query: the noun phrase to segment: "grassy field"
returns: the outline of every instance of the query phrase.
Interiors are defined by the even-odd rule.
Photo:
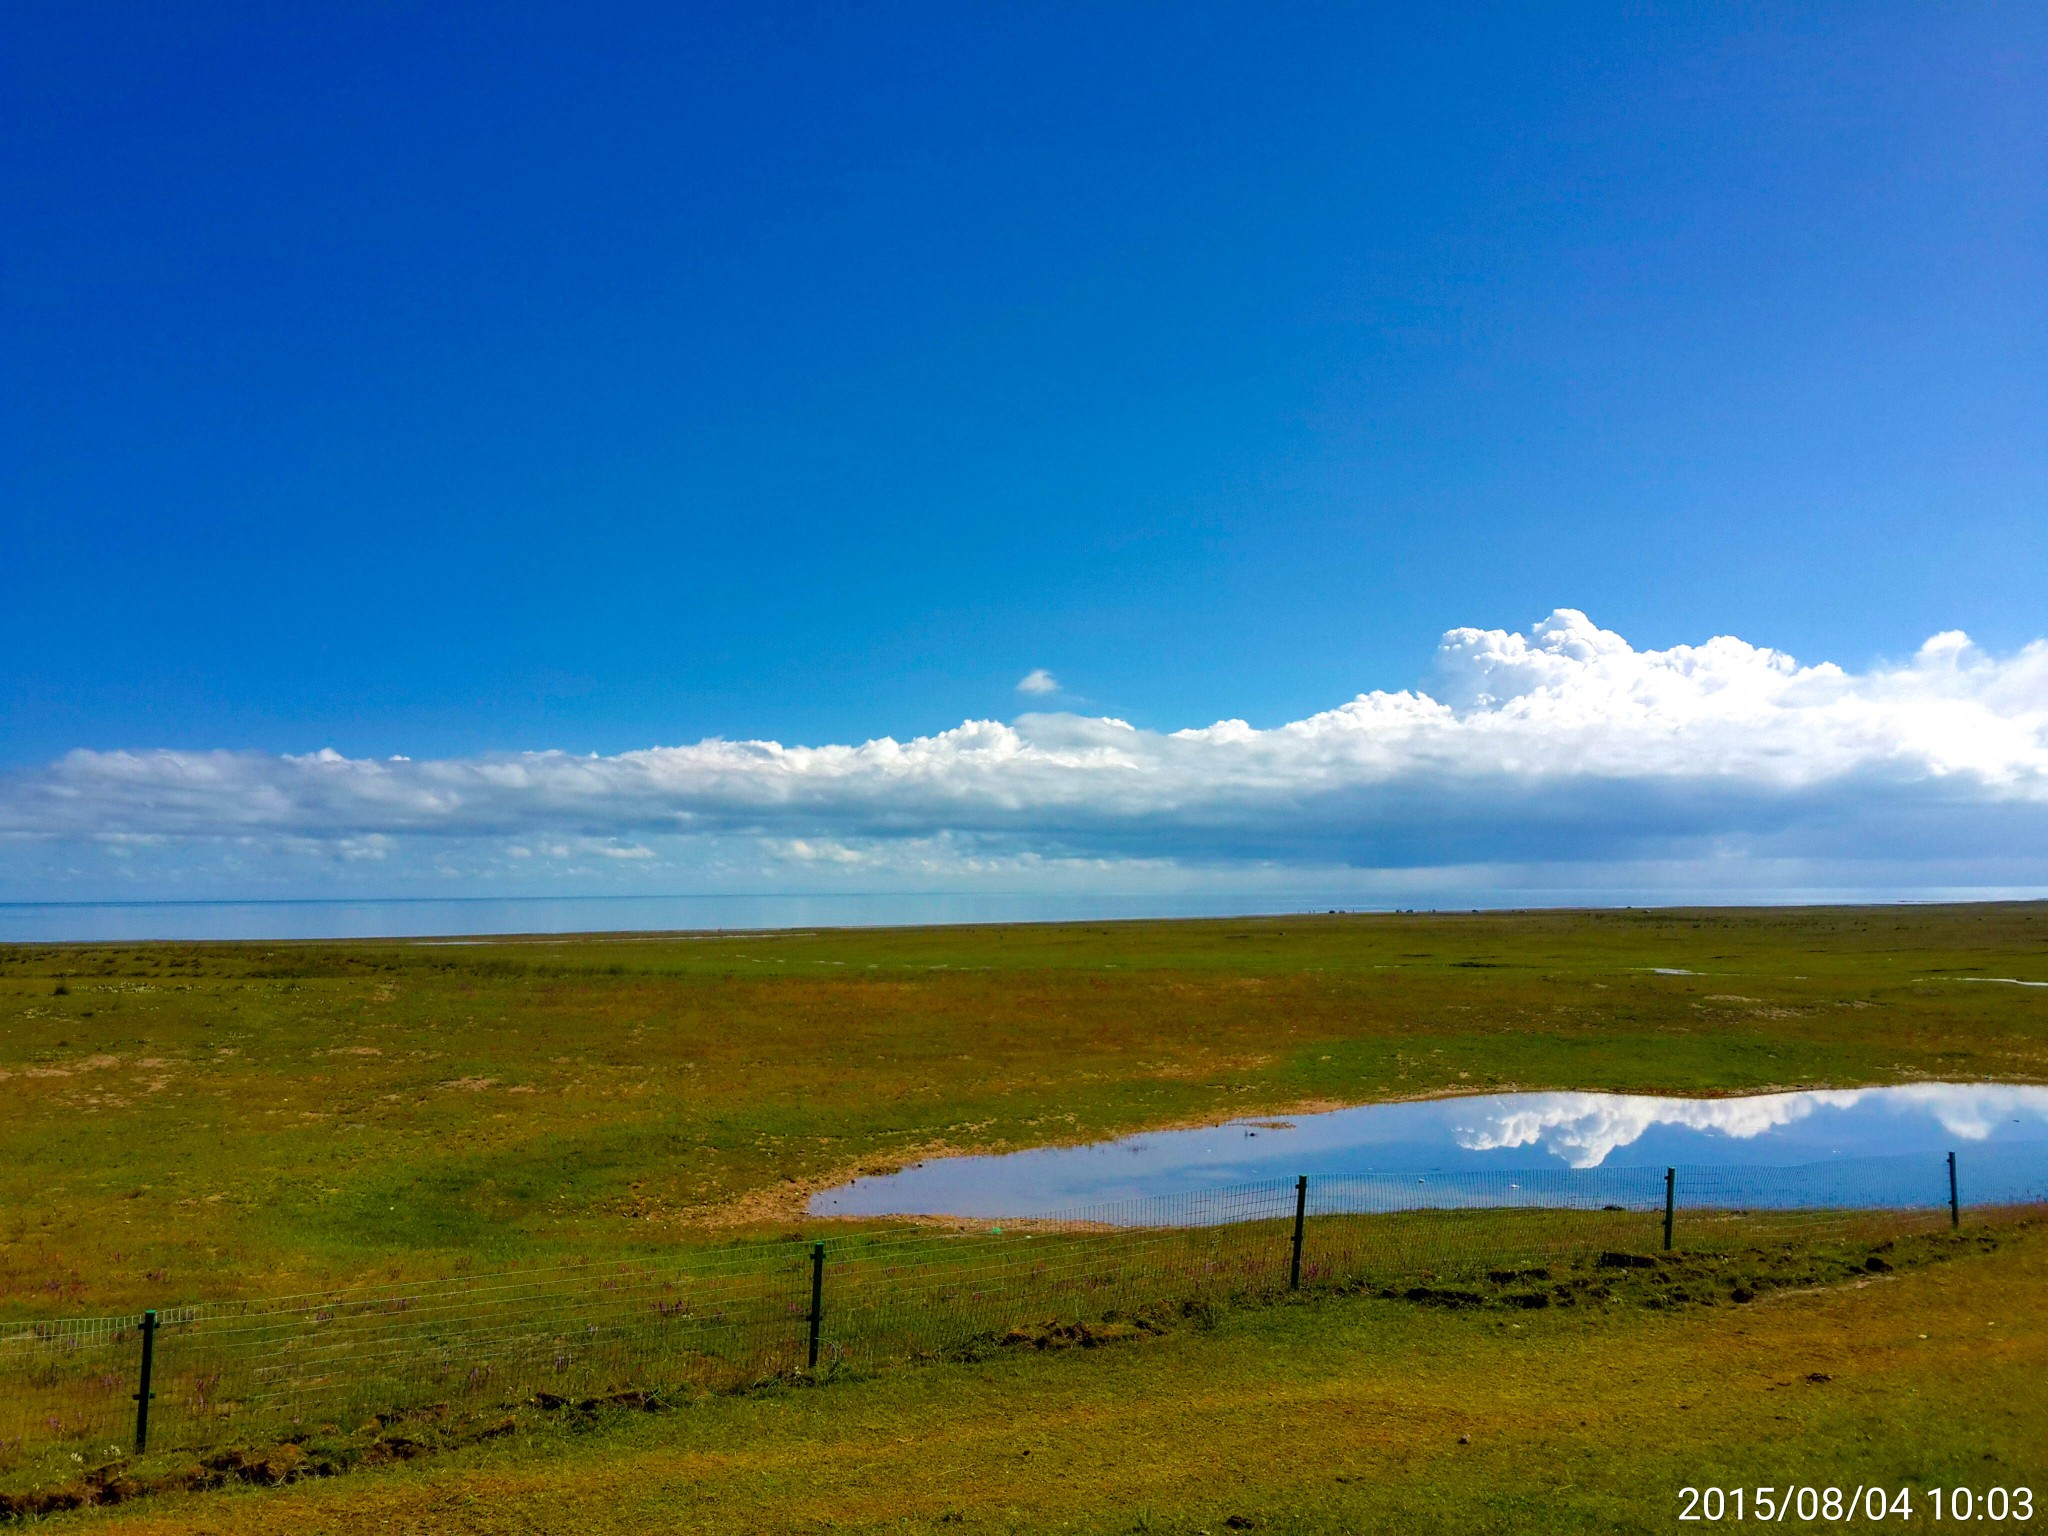
[[[2048,993],[1961,977],[2048,979],[2048,907],[2013,907],[1292,917],[1243,921],[433,943],[10,947],[0,959],[0,1317],[75,1316],[590,1255],[650,1254],[823,1225],[800,1214],[812,1188],[946,1150],[999,1149],[1322,1104],[1515,1087],[1713,1093],[1938,1079],[2048,1082]],[[1731,1468],[1907,1468],[1909,1436],[1926,1474],[2048,1443],[2037,1351],[2048,1300],[2040,1238],[2020,1233],[2003,1247],[1890,1279],[1742,1309],[1615,1307],[1508,1322],[1356,1297],[1251,1312],[1114,1350],[917,1371],[595,1427],[546,1429],[313,1488],[151,1501],[168,1529],[596,1529],[893,1527],[968,1518],[995,1528],[1198,1529],[1234,1511],[1282,1529],[1661,1528],[1688,1454]],[[1858,1331],[1906,1340],[1818,1390],[1757,1385],[1791,1350]],[[1912,1306],[1963,1295],[1979,1315],[1961,1354],[1913,1350]]]
[[[974,1365],[936,1365],[803,1389],[711,1401],[666,1415],[624,1414],[543,1425],[401,1466],[276,1489],[171,1495],[61,1520],[132,1533],[665,1532],[1228,1532],[1352,1533],[1675,1531],[1681,1487],[1811,1484],[1912,1490],[1919,1529],[1932,1529],[1930,1488],[2032,1487],[2037,1509],[2048,1488],[2047,1232],[2032,1230],[1951,1260],[1875,1279],[1783,1293],[1740,1308],[1618,1306],[1521,1314],[1451,1311],[1356,1296],[1230,1313],[1214,1324],[1082,1353],[1015,1352]]]
[[[0,962],[0,1314],[100,1312],[552,1254],[645,1250],[794,1221],[813,1187],[946,1149],[1000,1149],[1305,1105],[1513,1087],[1725,1092],[1950,1078],[2048,1081],[2048,994],[1955,981],[1970,974],[2048,979],[2048,907],[1294,918],[1251,921],[433,944],[5,948]]]

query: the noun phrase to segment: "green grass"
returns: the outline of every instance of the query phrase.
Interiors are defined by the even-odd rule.
[[[1948,1078],[2048,1081],[2048,996],[2033,989],[1956,983],[1963,974],[2048,978],[2048,907],[2010,907],[1308,918],[686,938],[547,939],[456,947],[391,944],[5,948],[0,961],[0,1315],[92,1313],[587,1252],[647,1251],[799,1223],[804,1193],[825,1182],[948,1149],[1017,1147],[1303,1105],[1485,1089],[1578,1087],[1707,1093]]]
[[[805,1245],[760,1242],[660,1264],[605,1264],[441,1284],[358,1289],[268,1313],[242,1305],[165,1315],[156,1348],[149,1456],[120,1470],[152,1488],[186,1484],[193,1454],[254,1453],[312,1437],[321,1471],[355,1466],[383,1442],[344,1443],[350,1425],[427,1416],[441,1442],[502,1431],[505,1414],[541,1402],[655,1393],[666,1402],[937,1360],[986,1358],[1005,1349],[1085,1347],[1161,1332],[1225,1308],[1263,1305],[1288,1296],[1291,1220],[1163,1229],[1057,1228],[866,1232],[823,1244],[824,1314],[816,1369],[804,1365],[813,1265]],[[1662,1252],[1659,1213],[1598,1210],[1448,1210],[1316,1217],[1307,1224],[1300,1289],[1307,1295],[1380,1294],[1427,1306],[1531,1311],[1586,1306],[1744,1305],[1778,1291],[1888,1274],[1995,1246],[2028,1214],[1975,1211],[1961,1233],[1939,1212],[1685,1212],[1683,1249]],[[84,1338],[53,1339],[25,1358],[14,1340],[0,1351],[0,1513],[19,1494],[35,1509],[61,1508],[88,1492],[77,1480],[129,1436],[140,1340],[136,1330],[95,1328]]]
[[[810,1189],[937,1152],[1059,1143],[1238,1114],[1448,1092],[1561,1087],[1707,1094],[1938,1079],[2048,1082],[2048,994],[1957,977],[2048,978],[2048,907],[1419,915],[730,936],[544,938],[455,947],[402,943],[0,948],[0,1317],[74,1317],[601,1256],[654,1255],[831,1227],[801,1214]],[[1857,1455],[2007,1456],[2009,1421],[2041,1428],[2041,1380],[1975,1348],[1962,1366],[1903,1349],[1887,1428],[1872,1396],[1845,1419],[1810,1413],[1789,1430],[1714,1384],[1726,1359],[1764,1371],[1860,1306],[1893,1329],[1892,1295],[1938,1296],[1967,1272],[2018,1317],[2048,1315],[2040,1255],[2027,1244],[1890,1280],[1740,1309],[1744,1317],[1808,1319],[1744,1355],[1725,1306],[1628,1303],[1509,1319],[1363,1297],[1258,1311],[1087,1355],[948,1365],[592,1428],[536,1427],[394,1471],[258,1497],[214,1494],[140,1519],[253,1529],[616,1529],[942,1526],[949,1507],[993,1529],[1195,1530],[1228,1514],[1225,1487],[1257,1494],[1261,1521],[1280,1529],[1668,1528],[1663,1498],[1691,1436],[1698,1465],[1853,1467]],[[1635,1383],[1630,1408],[1580,1450],[1537,1383],[1591,1409],[1605,1371]],[[1484,1422],[1486,1400],[1519,1382],[1538,1426],[1446,1446],[1417,1427]],[[1001,1447],[1034,1425],[1067,1467],[1057,1478]],[[1365,1485],[1330,1482],[1350,1456]],[[891,1436],[937,1442],[927,1461]],[[1799,1398],[1832,1412],[1848,1391]],[[1312,1498],[1285,1480],[1316,1468]]]
[[[1745,1306],[1586,1306],[1532,1312],[1423,1306],[1366,1295],[1224,1312],[1209,1321],[1082,1352],[1003,1351],[992,1357],[695,1404],[669,1412],[530,1415],[494,1439],[405,1463],[281,1489],[169,1495],[65,1521],[113,1531],[163,1533],[816,1531],[897,1532],[1223,1532],[1231,1515],[1285,1533],[1670,1531],[1686,1484],[1887,1486],[1914,1490],[1925,1530],[1929,1487],[2032,1484],[2038,1509],[2048,1466],[2048,1336],[2038,1325],[2048,1288],[2048,1238],[2035,1230],[1893,1275],[1777,1293]]]

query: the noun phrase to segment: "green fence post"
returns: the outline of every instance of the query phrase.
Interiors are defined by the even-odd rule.
[[[1950,1151],[1947,1155],[1947,1166],[1949,1185],[1949,1200],[1951,1215],[1952,1229],[1959,1229],[1959,1205],[1957,1175],[1957,1160],[1955,1151]]]
[[[1675,1206],[1675,1168],[1667,1167],[1666,1179],[1663,1236],[1663,1247],[1666,1252],[1672,1251],[1673,1241]]]
[[[1306,1196],[1308,1182],[1307,1175],[1298,1176],[1296,1191],[1296,1206],[1293,1230],[1289,1290],[1299,1290],[1304,1237]]]
[[[825,1258],[825,1244],[819,1242],[814,1245],[812,1257],[812,1281],[807,1368],[815,1372],[819,1357],[822,1314],[822,1288]]]
[[[138,1456],[146,1451],[150,1401],[154,1395],[151,1388],[153,1365],[154,1341],[158,1319],[155,1310],[146,1310],[141,1321],[142,1347],[138,1391],[133,1395],[137,1405],[135,1436],[135,1448]]]

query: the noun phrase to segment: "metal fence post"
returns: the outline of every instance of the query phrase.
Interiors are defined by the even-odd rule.
[[[1672,1251],[1673,1242],[1675,1207],[1675,1168],[1667,1167],[1665,1182],[1665,1197],[1663,1235],[1663,1247],[1666,1252]]]
[[[1947,1153],[1947,1166],[1949,1185],[1949,1199],[1952,1229],[1960,1229],[1959,1204],[1957,1174],[1957,1158],[1954,1150]]]
[[[138,1456],[146,1451],[150,1401],[154,1395],[151,1387],[153,1368],[154,1341],[158,1320],[156,1310],[145,1310],[141,1324],[142,1346],[138,1390],[134,1395],[136,1405],[135,1448]]]
[[[819,1356],[822,1315],[822,1289],[826,1247],[822,1241],[814,1245],[812,1256],[812,1278],[807,1367],[814,1372]]]
[[[1299,1290],[1304,1237],[1306,1197],[1308,1182],[1307,1175],[1298,1176],[1296,1188],[1296,1206],[1293,1230],[1289,1290]]]

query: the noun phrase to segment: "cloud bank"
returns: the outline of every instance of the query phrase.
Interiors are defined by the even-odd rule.
[[[1464,628],[1446,633],[1424,688],[1367,694],[1308,718],[1260,730],[1239,719],[1167,733],[1061,712],[973,722],[925,738],[817,746],[715,739],[599,757],[548,751],[428,761],[228,752],[82,751],[0,782],[0,855],[10,896],[78,874],[95,854],[159,876],[220,854],[249,869],[299,861],[506,872],[570,860],[582,868],[738,879],[795,868],[880,874],[1116,879],[1120,870],[1205,870],[1222,879],[1287,872],[1680,867],[1748,871],[1766,888],[1793,869],[1882,871],[1887,889],[2048,886],[2048,641],[1993,658],[1956,631],[1934,636],[1906,663],[1854,673],[1725,637],[1667,650],[1639,650],[1574,610],[1560,609],[1525,634]]]

